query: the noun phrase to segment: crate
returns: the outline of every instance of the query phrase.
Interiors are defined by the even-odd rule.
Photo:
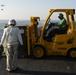
[[[27,39],[26,32],[27,26],[17,26],[20,30],[23,42],[23,43],[22,47],[19,43],[18,52],[18,57],[26,57],[27,55]]]

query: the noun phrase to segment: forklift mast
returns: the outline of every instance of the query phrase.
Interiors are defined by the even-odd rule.
[[[34,47],[34,45],[38,40],[38,20],[40,20],[40,17],[30,17],[30,26],[27,27],[27,38],[28,50],[28,55],[30,55],[30,51],[31,52],[30,50]]]

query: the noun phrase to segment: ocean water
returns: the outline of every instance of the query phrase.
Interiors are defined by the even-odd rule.
[[[4,27],[8,22],[8,20],[0,20],[0,39],[1,39],[3,32]],[[23,26],[30,25],[30,20],[16,20],[17,24],[17,26]],[[41,27],[43,25],[44,21],[45,20],[41,20],[40,22],[39,20],[39,25],[37,26]]]

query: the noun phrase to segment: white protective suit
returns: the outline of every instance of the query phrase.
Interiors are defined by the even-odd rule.
[[[6,28],[5,27],[3,35],[1,39],[1,45],[3,45],[5,39],[6,39],[6,43],[7,47],[6,54],[7,59],[6,63],[7,61],[6,66],[7,64],[6,70],[10,71],[16,69],[17,67],[17,57],[18,51],[17,53],[18,47],[19,42],[22,46],[23,44],[23,43],[22,39],[21,34],[18,27],[14,26],[10,26]]]

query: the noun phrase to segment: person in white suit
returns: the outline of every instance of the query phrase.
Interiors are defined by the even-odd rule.
[[[7,48],[6,53],[6,59],[7,57],[6,64],[6,70],[10,72],[13,71],[17,70],[18,68],[17,61],[18,63],[17,59],[18,51],[18,44],[21,43],[19,44],[23,45],[23,43],[22,39],[21,34],[18,27],[14,26],[16,25],[16,21],[13,19],[9,21],[8,22],[8,27],[4,29],[3,36],[2,36],[0,45],[3,45],[5,39],[6,39],[6,43],[7,47],[5,48]]]

